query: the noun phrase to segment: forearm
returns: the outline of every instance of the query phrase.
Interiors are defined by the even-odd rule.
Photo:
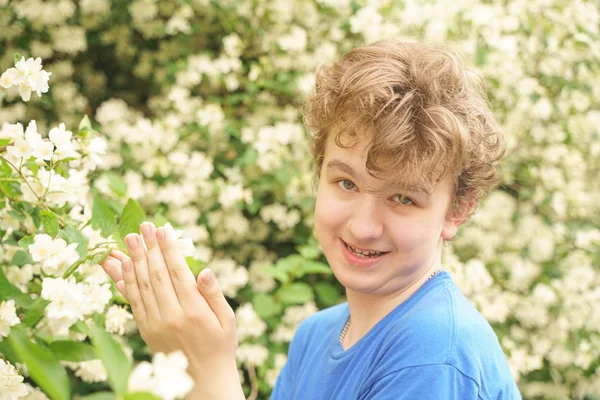
[[[235,363],[225,368],[213,368],[209,371],[190,371],[195,380],[195,385],[191,392],[186,396],[186,400],[245,400],[245,396],[243,392],[238,373],[237,367]]]

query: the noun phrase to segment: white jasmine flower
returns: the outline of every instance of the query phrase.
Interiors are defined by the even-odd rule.
[[[195,255],[195,249],[191,238],[182,238],[183,230],[174,230],[170,222],[165,224],[165,228],[170,230],[172,233],[172,237],[176,242],[178,248],[181,252],[184,257],[189,257]]]
[[[17,325],[21,322],[19,318],[16,313],[15,301],[11,299],[0,303],[0,338],[8,336],[10,331],[10,327]]]
[[[163,353],[156,353],[152,359],[152,363],[142,362],[137,365],[132,372],[129,379],[129,391],[147,391],[156,395],[165,400],[181,399],[192,390],[194,383],[191,377],[187,374],[186,370],[188,365],[187,359],[181,350],[166,355]]]
[[[361,33],[367,37],[375,30],[379,29],[383,18],[375,8],[369,7],[364,7],[357,11],[355,15],[350,18],[350,29],[352,33]]]
[[[90,360],[86,361],[77,363],[77,367],[75,370],[75,375],[83,380],[83,381],[92,383],[97,382],[103,382],[107,380],[107,374],[106,370],[104,366],[100,360]]]
[[[14,366],[0,357],[0,400],[16,400],[28,394],[27,386],[23,383],[24,378],[19,374]]]
[[[269,387],[274,387],[277,379],[283,367],[287,362],[287,355],[283,353],[277,353],[274,358],[274,368],[266,371],[265,376],[265,381],[271,386]]]
[[[218,201],[223,208],[228,208],[233,206],[239,201],[244,201],[248,204],[252,202],[252,193],[250,189],[245,189],[241,183],[236,184],[229,184],[221,185],[219,194]]]
[[[48,234],[39,234],[34,237],[34,242],[28,249],[34,261],[38,262],[42,262],[42,269],[46,274],[54,276],[60,276],[65,272],[67,268],[73,264],[79,259],[79,255],[76,249],[78,243],[68,244],[61,238],[52,239]]]
[[[113,296],[110,287],[110,283],[98,284],[88,281],[87,281],[76,284],[85,295],[85,302],[79,306],[84,315],[90,315],[94,313],[102,313]]]
[[[235,312],[238,336],[239,341],[243,341],[249,338],[258,338],[266,332],[267,328],[266,324],[255,311],[253,305],[250,303],[245,303],[237,308]]]
[[[47,278],[42,281],[42,288],[41,297],[46,300],[50,300],[50,304],[46,307],[45,314],[49,330],[55,335],[59,335],[64,336],[68,335],[70,327],[79,320],[83,319],[84,315],[83,308],[87,301],[87,293],[83,290],[83,285],[78,285],[73,277],[67,280],[60,278]]]
[[[87,41],[84,27],[65,25],[56,28],[51,31],[54,47],[56,51],[73,54],[87,49]]]
[[[44,140],[37,130],[37,126],[36,121],[32,120],[29,124],[25,132],[25,137],[28,143],[32,150],[34,157],[39,160],[51,160],[54,148],[51,142]]]
[[[22,138],[18,138],[12,145],[7,147],[6,151],[11,158],[16,160],[17,159],[22,158],[26,160],[30,158],[33,154],[33,149],[26,140]]]
[[[77,157],[78,153],[74,150],[72,140],[72,132],[66,130],[64,123],[61,123],[58,127],[52,128],[49,133],[49,137],[52,142],[56,147],[56,152],[54,153],[62,158]]]
[[[293,26],[290,31],[290,33],[279,38],[277,42],[280,48],[283,50],[291,52],[299,52],[303,51],[306,47],[307,43],[307,34],[306,30],[301,27],[297,26]]]
[[[20,400],[50,400],[48,396],[39,388],[35,387],[35,388],[28,383],[26,383],[27,390],[28,392],[25,396],[20,398]]]
[[[23,125],[19,123],[13,124],[8,123],[4,122],[0,131],[0,139],[6,139],[13,140],[22,139],[24,136],[24,132]]]
[[[27,285],[33,278],[34,272],[32,264],[26,264],[20,267],[14,265],[6,267],[5,274],[9,282],[19,288],[23,293],[27,293]]]
[[[107,0],[80,0],[79,7],[82,13],[88,15],[94,15],[92,14],[102,15],[106,14],[110,12],[111,6],[110,2]]]
[[[14,68],[10,68],[0,76],[0,86],[7,88],[14,86],[18,86],[20,95],[23,101],[29,101],[32,92],[36,92],[39,98],[41,93],[45,93],[49,90],[48,81],[51,74],[42,69],[42,61],[39,57],[35,59],[31,58],[26,60],[23,56],[16,64]]]
[[[245,343],[240,345],[238,349],[236,354],[236,358],[239,363],[244,364],[255,367],[264,365],[268,358],[269,354],[269,350],[265,346],[258,344],[253,344]]]
[[[123,336],[126,332],[126,326],[128,322],[133,320],[133,315],[124,307],[116,305],[112,305],[108,310],[106,314],[105,325],[107,331],[113,333]]]
[[[273,276],[267,272],[266,273],[265,267],[271,265],[270,261],[254,261],[250,264],[249,273],[249,278],[251,286],[255,292],[261,292],[265,293],[273,290],[276,286],[276,282]]]
[[[236,262],[230,259],[217,259],[210,262],[207,266],[212,269],[219,282],[220,285],[225,296],[232,298],[236,296],[238,290],[243,287],[248,283],[248,272],[246,268],[242,266],[238,266]]]

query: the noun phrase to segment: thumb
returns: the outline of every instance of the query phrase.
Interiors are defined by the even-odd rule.
[[[197,285],[201,293],[217,317],[220,323],[223,328],[229,327],[227,328],[235,327],[235,314],[225,298],[215,276],[213,271],[209,268],[206,268],[198,274]]]

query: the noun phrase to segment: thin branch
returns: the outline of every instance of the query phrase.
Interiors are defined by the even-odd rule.
[[[39,202],[43,207],[45,209],[48,211],[51,211],[42,200],[34,190],[26,178],[22,173],[19,168],[18,168],[8,160],[0,155],[0,158],[3,160],[17,172],[21,177],[38,200]]]
[[[256,399],[258,395],[258,391],[257,378],[255,369],[253,365],[247,365],[247,367],[250,379],[251,387],[251,392],[247,400],[256,400]]]

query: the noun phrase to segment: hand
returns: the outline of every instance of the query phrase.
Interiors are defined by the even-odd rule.
[[[172,230],[164,227],[156,229],[153,224],[146,222],[141,225],[141,230],[147,250],[144,247],[140,236],[136,234],[128,234],[125,239],[131,258],[122,252],[116,250],[100,264],[116,283],[117,288],[130,303],[142,337],[153,352],[170,352],[181,348],[188,358],[191,373],[197,382],[213,377],[215,371],[228,378],[230,386],[233,378],[239,383],[235,361],[237,346],[236,324],[235,315],[222,293],[213,272],[207,268],[199,274],[197,282],[176,245],[172,235]]]

